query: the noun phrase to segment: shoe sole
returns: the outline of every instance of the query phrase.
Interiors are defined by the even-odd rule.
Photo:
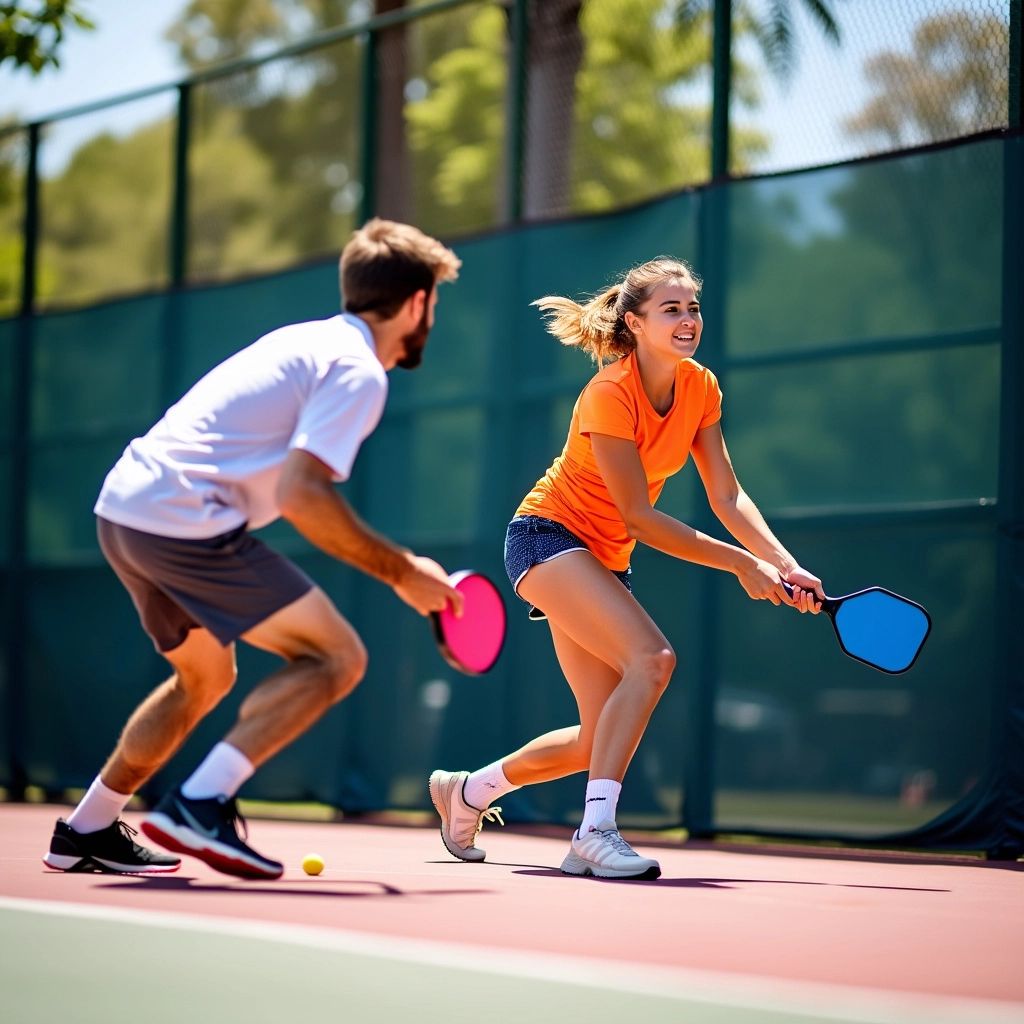
[[[660,866],[656,863],[651,863],[640,872],[632,871],[623,871],[592,864],[577,855],[574,851],[570,851],[559,868],[563,874],[576,877],[594,877],[604,879],[631,880],[654,880],[661,876]]]
[[[466,852],[449,840],[445,830],[449,829],[447,810],[441,792],[440,772],[435,772],[429,777],[428,788],[432,802],[442,821],[440,832],[443,844],[451,855],[467,863],[481,863],[485,858],[485,853],[473,847],[481,856],[475,857],[467,856]]]
[[[169,865],[125,865],[96,858],[51,854],[47,854],[42,858],[43,864],[52,870],[71,873],[93,873],[130,874],[134,875],[171,873],[180,869],[181,862]]]
[[[222,846],[213,846],[208,840],[204,840],[190,829],[178,826],[166,815],[154,815],[142,822],[140,828],[146,836],[173,852],[196,857],[217,871],[246,880],[276,880],[284,874],[283,866],[278,869],[268,869],[246,860],[237,852]]]

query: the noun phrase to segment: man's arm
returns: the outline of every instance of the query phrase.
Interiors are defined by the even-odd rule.
[[[449,585],[444,570],[436,563],[397,545],[365,524],[334,486],[332,470],[316,457],[301,449],[293,449],[285,461],[277,487],[276,498],[282,517],[289,521],[299,533],[322,551],[390,585],[401,598],[422,614],[442,610],[450,602],[461,612],[461,596]]]

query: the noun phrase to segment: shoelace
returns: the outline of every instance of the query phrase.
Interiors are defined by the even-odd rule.
[[[610,844],[619,854],[630,856],[638,856],[617,830],[607,830],[598,832],[603,838],[604,842]]]
[[[481,811],[477,820],[475,834],[479,834],[482,829],[485,820],[492,823],[496,822],[503,826],[504,824],[501,814],[502,807],[489,807]]]
[[[239,809],[235,798],[226,798],[221,801],[225,823],[233,828],[235,832],[241,839],[248,840],[248,832],[247,823]]]
[[[132,827],[122,820],[118,819],[117,823],[122,839],[134,849],[136,845],[133,837],[138,834],[138,830]]]

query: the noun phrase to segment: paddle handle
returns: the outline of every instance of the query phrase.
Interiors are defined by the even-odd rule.
[[[821,606],[821,610],[829,614],[833,612],[837,606],[838,602],[833,598],[826,596],[822,601]],[[784,581],[781,582],[788,595],[793,598],[793,589],[791,585]]]

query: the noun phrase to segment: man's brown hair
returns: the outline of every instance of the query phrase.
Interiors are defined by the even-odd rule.
[[[355,314],[371,311],[386,319],[395,316],[404,302],[417,291],[424,290],[429,293],[436,284],[457,279],[461,261],[454,252],[413,226],[374,217],[355,232],[340,256],[340,283],[344,309]]]

